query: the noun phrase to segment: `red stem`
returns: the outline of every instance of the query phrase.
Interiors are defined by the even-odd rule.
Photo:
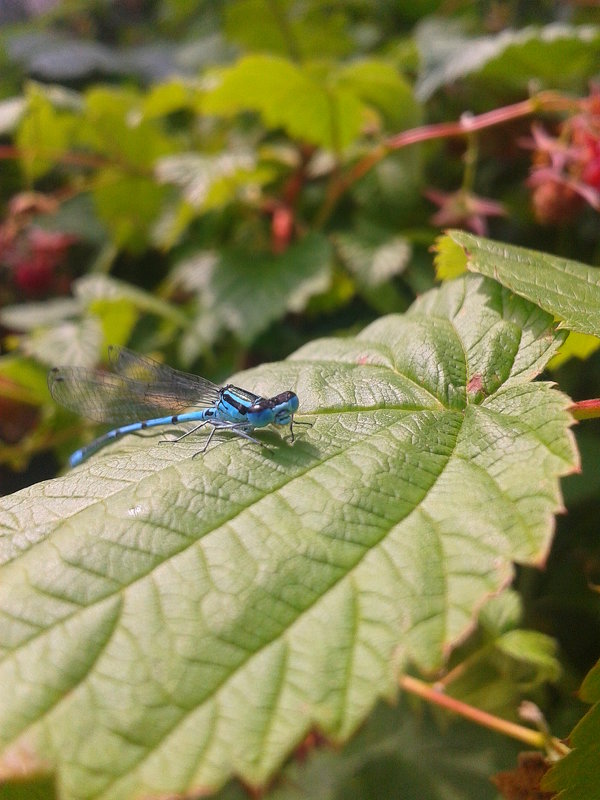
[[[600,399],[590,399],[573,403],[568,409],[574,418],[578,420],[592,419],[600,417]]]
[[[413,144],[433,139],[439,139],[460,136],[467,136],[474,132],[542,111],[580,110],[587,100],[567,98],[555,92],[547,91],[523,101],[478,115],[463,114],[458,121],[426,125],[402,132],[387,139],[357,163],[343,176],[331,184],[328,194],[317,221],[317,226],[321,226],[327,221],[340,197],[358,180],[391,152]]]

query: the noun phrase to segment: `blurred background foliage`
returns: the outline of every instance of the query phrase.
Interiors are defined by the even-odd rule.
[[[452,226],[596,265],[600,262],[600,13],[596,2],[466,2],[359,0],[0,0],[0,338],[0,491],[4,494],[54,474],[85,432],[87,424],[54,407],[46,388],[46,370],[56,364],[100,365],[108,344],[124,344],[220,382],[240,368],[282,358],[315,336],[352,334],[383,313],[401,312],[436,280],[430,250],[441,228]],[[521,570],[517,583],[526,624],[558,639],[563,676],[550,692],[563,734],[580,711],[563,702],[600,651],[600,617],[597,593],[589,589],[600,580],[598,424],[587,421],[578,432],[584,473],[564,481],[569,520],[562,519],[546,572]],[[573,339],[553,376],[576,400],[600,396],[600,360],[594,339]],[[395,138],[421,127],[485,113],[491,118],[476,134],[447,136],[433,129],[410,145]],[[560,112],[541,100],[536,113],[508,114],[506,108],[547,92],[562,100]]]

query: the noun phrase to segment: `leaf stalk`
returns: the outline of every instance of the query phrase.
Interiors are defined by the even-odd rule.
[[[402,689],[440,707],[459,715],[477,724],[522,742],[527,745],[536,749],[549,751],[563,755],[568,748],[558,739],[542,731],[537,731],[501,718],[445,694],[438,684],[429,684],[411,676],[406,675],[401,677],[399,682]]]

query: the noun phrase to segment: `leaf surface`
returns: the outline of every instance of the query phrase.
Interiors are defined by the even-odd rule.
[[[202,345],[215,338],[221,329],[233,331],[243,343],[250,343],[274,321],[281,318],[286,312],[298,312],[303,311],[310,297],[326,290],[330,282],[332,253],[327,237],[312,232],[280,254],[250,252],[235,248],[225,248],[217,254],[212,251],[201,251],[180,264],[174,276],[174,282],[199,295],[200,307],[190,336],[196,336]]]
[[[421,69],[416,90],[418,98],[425,101],[441,87],[473,74],[495,86],[497,92],[500,86],[512,90],[524,90],[534,77],[543,85],[554,89],[580,87],[583,76],[594,72],[600,64],[598,49],[600,38],[600,28],[592,25],[573,26],[559,23],[538,27],[530,26],[520,30],[505,30],[489,36],[471,37],[465,34],[459,25],[453,24],[447,19],[430,18],[418,26],[417,41],[421,56]],[[561,64],[564,68],[557,72],[556,64]]]
[[[494,241],[453,229],[447,236],[463,250],[463,262],[469,270],[493,278],[517,294],[529,300],[561,320],[560,327],[600,337],[600,270],[575,261],[520,247]],[[440,251],[442,273],[444,260],[449,258],[455,265],[457,257],[457,248],[444,246],[445,236]]]
[[[258,111],[267,127],[283,127],[291,136],[323,147],[340,150],[350,145],[358,135],[363,121],[363,106],[355,92],[330,84],[329,77],[318,65],[298,66],[281,57],[264,55],[245,56],[237,63],[213,74],[212,80],[217,84],[208,91],[200,106],[206,114],[230,115],[245,111]]]
[[[292,446],[272,432],[257,432],[269,449],[224,436],[201,457],[194,458],[201,445],[194,435],[175,445],[159,444],[165,434],[120,439],[77,470],[4,499],[0,507],[0,683],[6,690],[0,708],[0,733],[6,765],[23,750],[58,768],[63,798],[123,798],[204,790],[222,785],[233,774],[256,786],[264,783],[314,726],[332,740],[343,741],[361,724],[379,697],[395,695],[397,675],[410,660],[422,668],[438,668],[446,652],[473,626],[478,607],[510,581],[513,561],[540,563],[551,543],[553,513],[562,506],[557,478],[577,467],[566,397],[546,383],[530,383],[561,343],[549,315],[484,278],[469,275],[424,295],[406,314],[383,317],[354,338],[318,340],[287,359],[234,377],[240,386],[268,395],[293,387],[301,399],[301,421],[313,421]]]

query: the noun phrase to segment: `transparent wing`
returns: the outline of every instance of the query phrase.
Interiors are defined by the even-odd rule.
[[[186,402],[185,405],[206,406],[211,406],[219,399],[220,387],[207,379],[177,370],[148,357],[139,354],[124,347],[109,346],[109,361],[114,371],[127,379],[138,382],[149,388],[152,387],[155,392],[172,396]]]
[[[51,393],[56,402],[84,417],[97,421],[117,424],[143,420],[158,416],[179,413],[191,405],[188,399],[179,397],[158,387],[148,386],[136,381],[117,375],[79,368],[55,368],[49,373],[48,384]]]
[[[74,367],[58,367],[50,371],[48,378],[49,389],[56,402],[82,416],[96,421],[116,424],[146,420],[154,417],[180,413],[191,406],[199,407],[213,405],[219,395],[219,388],[203,379],[193,392],[190,384],[185,382],[180,385],[160,379],[144,381],[126,377],[122,375]],[[149,359],[143,359],[152,365],[163,366]],[[146,371],[146,377],[153,377]]]

